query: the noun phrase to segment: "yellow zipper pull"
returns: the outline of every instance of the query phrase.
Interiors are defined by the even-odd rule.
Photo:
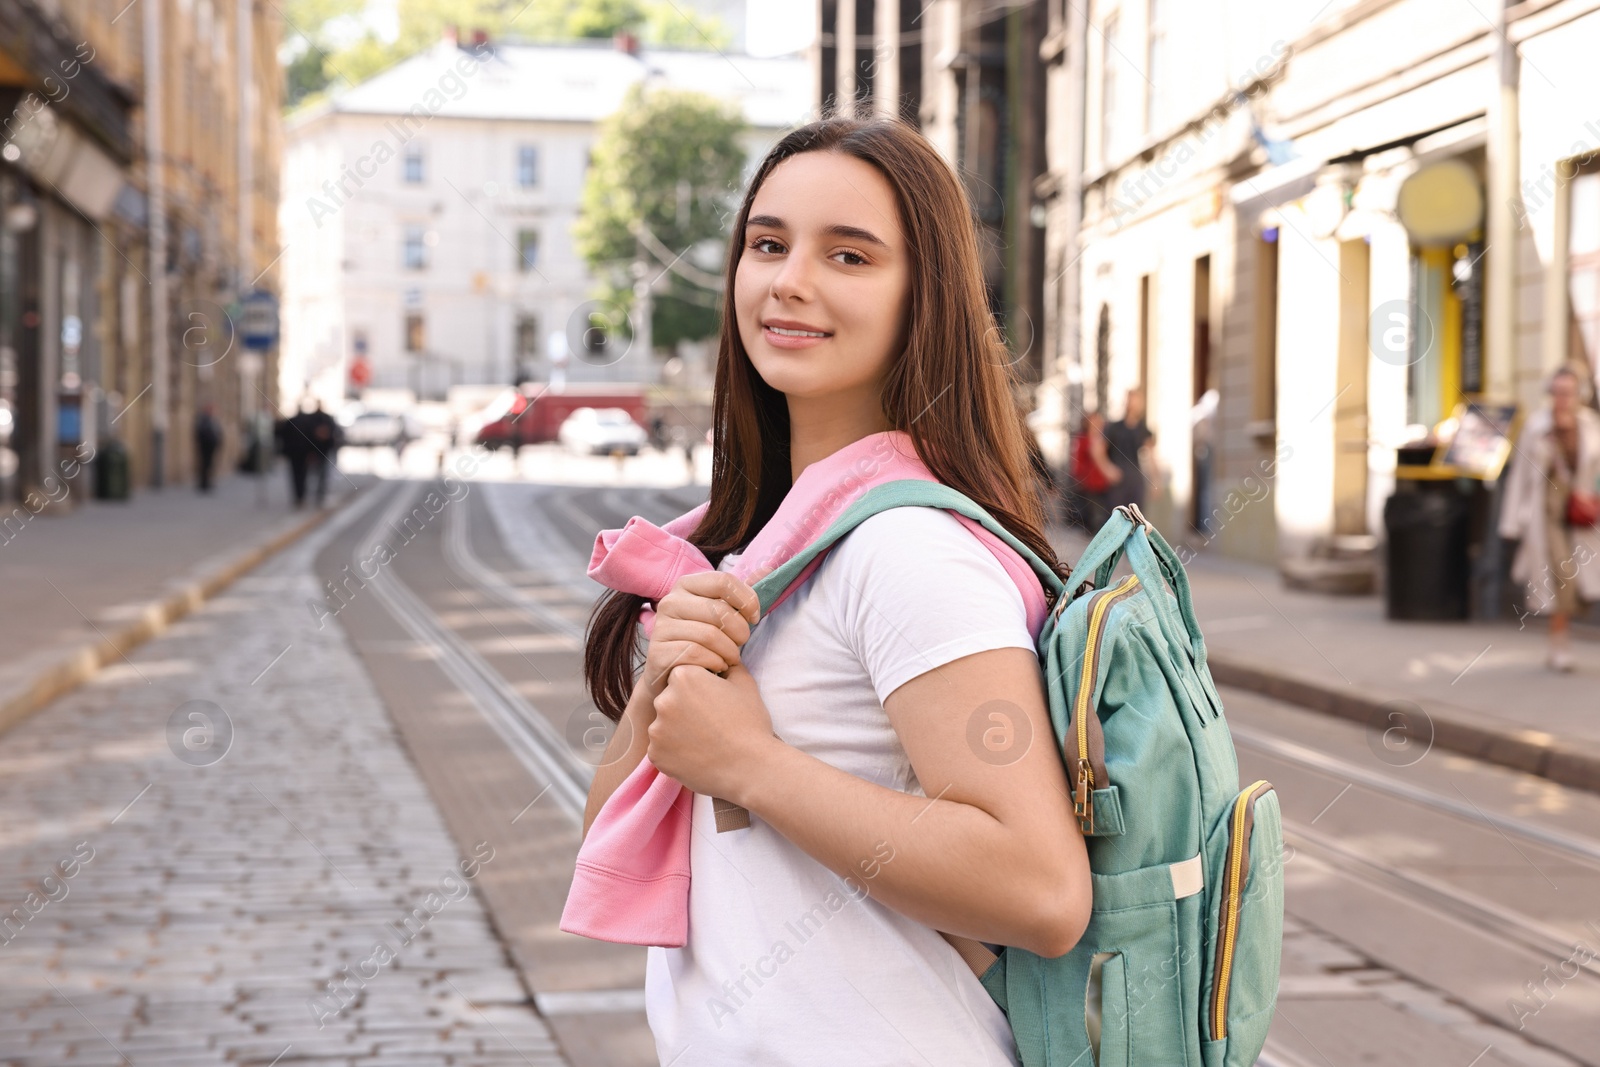
[[[1093,833],[1093,803],[1092,799],[1093,771],[1088,758],[1079,758],[1079,769],[1074,798],[1075,813],[1082,824],[1085,833]]]

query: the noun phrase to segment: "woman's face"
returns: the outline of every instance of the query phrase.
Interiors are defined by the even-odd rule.
[[[795,155],[776,166],[754,197],[743,237],[744,246],[733,286],[739,334],[750,359],[765,382],[792,398],[879,396],[885,372],[904,346],[910,282],[910,270],[895,195],[887,180],[871,165],[841,153],[816,151]]]

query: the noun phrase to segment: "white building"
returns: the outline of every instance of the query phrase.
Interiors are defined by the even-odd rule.
[[[281,215],[284,284],[280,387],[285,398],[311,391],[329,403],[342,397],[353,363],[364,354],[374,387],[407,387],[435,395],[452,383],[511,383],[520,368],[545,378],[555,337],[582,336],[595,283],[570,237],[598,122],[618,109],[629,86],[644,79],[739,102],[748,123],[747,174],[784,131],[805,120],[811,106],[809,69],[803,58],[758,58],[709,52],[622,50],[608,41],[552,45],[494,44],[484,50],[449,40],[286,120]],[[641,352],[602,367],[569,355],[566,380],[653,381],[658,373]]]

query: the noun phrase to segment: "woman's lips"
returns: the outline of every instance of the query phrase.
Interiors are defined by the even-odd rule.
[[[763,334],[767,342],[774,347],[785,349],[802,349],[812,347],[825,341],[831,339],[831,334],[820,336],[796,336],[779,334],[771,327],[763,324]]]

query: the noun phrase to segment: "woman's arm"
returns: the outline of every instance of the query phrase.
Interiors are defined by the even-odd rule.
[[[899,686],[883,703],[927,796],[915,796],[868,782],[774,739],[750,769],[742,796],[732,797],[840,877],[848,877],[881,903],[940,931],[1055,957],[1075,945],[1090,917],[1090,881],[1086,851],[1068,799],[1066,777],[1054,743],[1037,656],[1030,649],[1002,648],[965,656]]]

